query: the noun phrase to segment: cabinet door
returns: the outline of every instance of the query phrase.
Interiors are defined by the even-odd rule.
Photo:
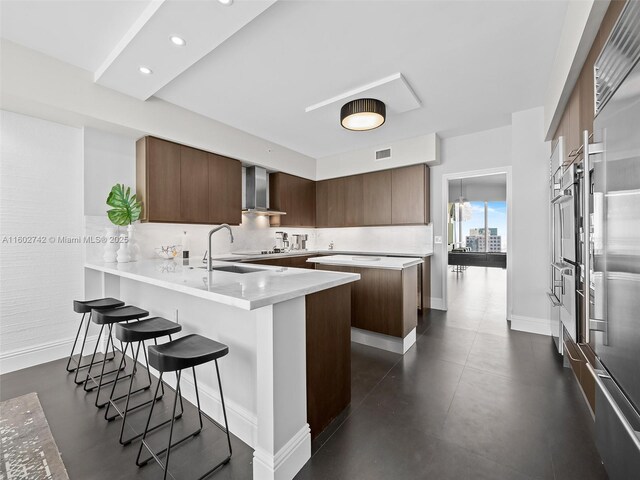
[[[230,158],[215,154],[209,153],[208,183],[209,185],[208,193],[209,207],[209,223],[214,224],[228,223],[234,225],[242,224],[242,167],[239,161]]]
[[[181,208],[180,221],[187,223],[207,223],[209,216],[209,205],[206,200],[208,195],[209,185],[209,179],[208,175],[209,167],[209,161],[207,152],[184,146],[180,146],[180,210]]]
[[[428,223],[428,205],[426,201],[428,197],[428,188],[425,165],[416,165],[407,167],[394,169],[391,171],[392,177],[392,222],[395,225],[412,224],[423,224]]]
[[[391,171],[381,171],[379,172],[374,172],[363,175],[363,213],[364,225],[391,225],[392,221],[392,178]]]
[[[363,197],[363,175],[356,175],[344,178],[345,200],[345,226],[360,226],[364,224]]]
[[[179,222],[181,211],[181,198],[180,194],[181,180],[180,155],[180,145],[152,137],[147,137],[146,146],[146,173],[147,177],[146,208],[148,209],[147,220],[151,222]]]
[[[328,181],[328,222],[330,227],[341,227],[345,225],[345,178],[336,178]]]
[[[316,208],[316,190],[314,181],[288,174],[279,172],[269,175],[269,188],[270,208],[286,212],[286,215],[272,217],[271,226],[301,226],[308,227],[315,226]]]
[[[324,180],[316,183],[316,227],[328,227],[329,225],[328,211],[329,185],[329,180]]]

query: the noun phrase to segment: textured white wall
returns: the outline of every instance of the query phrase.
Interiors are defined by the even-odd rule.
[[[37,350],[40,345],[59,346],[74,336],[78,318],[72,311],[72,300],[83,296],[83,246],[78,244],[52,242],[50,237],[83,235],[83,139],[81,130],[1,110],[0,185],[0,355],[3,367],[11,363],[16,354]],[[45,243],[8,243],[8,239],[15,236],[43,236]]]

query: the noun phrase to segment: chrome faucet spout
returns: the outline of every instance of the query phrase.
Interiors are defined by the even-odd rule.
[[[234,239],[231,227],[227,224],[221,224],[221,225],[210,230],[208,234],[208,255],[207,270],[211,272],[213,268],[212,265],[212,235],[216,232],[224,228],[225,228],[229,231],[230,239],[230,243],[234,243]]]

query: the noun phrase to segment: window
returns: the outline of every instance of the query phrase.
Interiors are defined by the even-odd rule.
[[[489,202],[474,201],[470,202],[450,204],[450,223],[453,229],[449,232],[455,248],[464,248],[472,252],[488,252],[493,253],[506,252],[507,240],[506,234],[507,219],[506,202],[502,201]]]

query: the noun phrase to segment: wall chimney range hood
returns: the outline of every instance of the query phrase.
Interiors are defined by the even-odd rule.
[[[249,214],[273,216],[274,215],[286,215],[286,212],[271,210],[267,207],[268,175],[266,169],[258,166],[246,167],[246,179],[245,183],[246,191],[246,209],[243,210],[243,213]]]

